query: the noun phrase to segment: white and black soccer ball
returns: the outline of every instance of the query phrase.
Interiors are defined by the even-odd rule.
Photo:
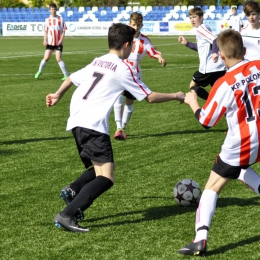
[[[201,196],[201,190],[198,184],[198,183],[191,179],[183,179],[175,185],[173,192],[173,194],[175,201],[179,204],[183,206],[190,206],[198,204]]]

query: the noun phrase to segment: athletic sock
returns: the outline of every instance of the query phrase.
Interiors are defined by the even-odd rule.
[[[42,72],[45,67],[47,63],[44,59],[40,62],[39,69],[39,71]]]
[[[114,104],[114,114],[115,120],[117,127],[117,129],[121,129],[122,127],[122,109],[123,99],[123,95],[120,95]]]
[[[127,124],[129,123],[131,116],[133,112],[133,104],[131,105],[127,105],[125,104],[123,113],[123,117],[122,122],[123,120],[123,129],[125,129]]]
[[[87,209],[92,204],[94,200],[111,187],[113,186],[113,182],[108,178],[103,176],[97,176],[94,180],[86,184],[81,190],[75,199],[69,204],[66,207],[61,213],[62,217],[69,216],[76,216],[78,213],[78,209],[80,209],[83,211]]]
[[[198,86],[194,86],[189,89],[196,91],[195,92],[197,93],[198,97],[203,98],[201,99],[207,100],[209,94],[208,93],[204,88]]]
[[[69,72],[68,74],[65,63],[62,61],[61,60],[58,64],[61,70],[64,75],[65,76],[69,76]]]
[[[259,194],[260,194],[260,178],[258,174],[250,167],[246,169],[241,169],[240,176],[239,174],[238,180],[239,180],[245,184],[256,193]]]
[[[83,172],[81,176],[76,180],[70,184],[70,187],[78,194],[83,187],[88,183],[90,182],[96,178],[96,174],[94,168],[95,167],[92,167]]]
[[[204,190],[201,197],[200,201],[199,206],[196,212],[196,223],[195,227],[196,235],[194,242],[197,242],[204,239],[207,240],[208,233],[212,217],[214,214],[218,197],[218,195],[215,191],[211,190]]]

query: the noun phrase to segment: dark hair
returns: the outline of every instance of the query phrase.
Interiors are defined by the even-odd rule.
[[[49,8],[56,8],[57,10],[57,5],[54,3],[50,3],[49,6]]]
[[[217,40],[217,44],[219,48],[219,50],[225,54],[228,58],[243,59],[244,55],[243,41],[240,33],[234,30],[230,29],[226,30],[225,30],[219,34]]]
[[[250,16],[250,13],[255,12],[260,13],[260,10],[259,3],[254,1],[248,1],[244,4],[243,9],[243,10],[246,16]]]
[[[138,23],[142,24],[143,20],[143,18],[142,14],[137,12],[133,12],[130,16],[130,22],[133,21],[137,23]]]
[[[136,31],[131,27],[127,25],[120,23],[115,23],[111,26],[109,27],[108,36],[108,41],[109,49],[120,50],[123,46],[124,43],[129,42],[130,46],[131,45]]]

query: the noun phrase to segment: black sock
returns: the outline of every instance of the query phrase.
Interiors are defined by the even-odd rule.
[[[95,179],[85,185],[81,190],[77,196],[71,203],[67,205],[65,209],[61,212],[62,216],[76,216],[78,213],[78,209],[80,209],[83,211],[87,209],[93,202],[93,201],[103,193],[113,186],[113,182],[108,178],[103,176],[97,176]]]
[[[96,174],[93,166],[92,168],[90,168],[84,172],[82,174],[79,178],[70,184],[70,187],[78,194],[83,187],[88,183],[95,179],[96,178]]]
[[[208,93],[205,89],[198,86],[194,86],[189,89],[196,91],[195,92],[197,93],[198,97],[203,98],[201,99],[207,100],[208,96]]]

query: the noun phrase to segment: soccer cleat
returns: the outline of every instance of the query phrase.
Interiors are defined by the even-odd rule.
[[[77,193],[72,189],[71,189],[69,185],[68,185],[63,188],[62,189],[60,193],[60,198],[64,200],[67,206],[77,195]],[[78,214],[76,218],[78,219],[76,220],[83,220],[84,218],[84,214],[81,209],[78,209]]]
[[[64,76],[61,80],[63,81],[67,79],[68,77],[69,76]]]
[[[206,251],[207,247],[207,241],[205,240],[200,240],[202,241],[194,242],[193,242],[180,249],[178,252],[185,255],[203,256],[205,256]]]
[[[127,136],[126,133],[125,129],[122,129],[122,134],[123,140],[125,140]]]
[[[122,129],[117,129],[114,136],[114,139],[119,140],[123,140]]]
[[[39,71],[35,74],[35,79],[38,79],[42,73],[43,72]]]
[[[76,232],[89,232],[90,230],[79,225],[78,225],[77,221],[75,217],[62,217],[59,212],[54,218],[54,225],[58,228],[63,228],[69,231]]]

